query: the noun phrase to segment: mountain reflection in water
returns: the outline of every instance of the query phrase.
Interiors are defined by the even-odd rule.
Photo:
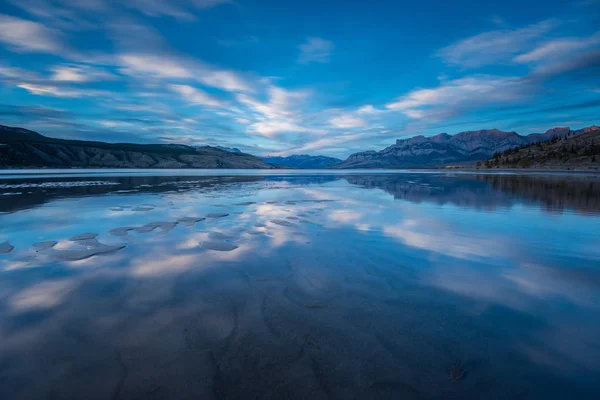
[[[295,398],[428,399],[528,399],[599,398],[600,363],[600,178],[580,175],[360,174],[308,174],[281,176],[113,176],[0,179],[0,244],[8,242],[0,259],[0,393],[1,399],[180,399]]]

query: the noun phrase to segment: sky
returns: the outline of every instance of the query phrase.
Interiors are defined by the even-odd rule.
[[[0,0],[0,124],[25,127],[53,137],[116,142],[157,143],[230,146],[257,155],[313,154],[344,158],[355,152],[381,149],[404,137],[495,128],[525,134],[543,132],[555,126],[582,127],[600,123],[600,0],[506,0],[501,2],[426,0],[416,2],[344,0]]]

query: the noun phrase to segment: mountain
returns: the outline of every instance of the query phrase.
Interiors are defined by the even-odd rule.
[[[369,151],[353,154],[335,168],[427,168],[438,167],[448,164],[470,162],[487,159],[495,153],[536,142],[549,140],[557,136],[562,136],[570,132],[570,128],[553,128],[542,134],[520,135],[515,132],[506,132],[495,129],[462,132],[454,135],[442,133],[432,137],[417,136],[407,139],[397,140],[395,144],[380,151]]]
[[[50,138],[26,129],[0,125],[0,168],[50,167],[55,168],[181,168],[264,169],[274,168],[258,158],[245,153],[229,152],[208,146],[197,148],[174,144],[145,144],[111,143]]]
[[[342,163],[342,160],[335,158],[323,156],[297,155],[293,155],[285,157],[261,157],[262,160],[270,164],[280,165],[289,167],[305,169],[318,169],[327,168]]]
[[[571,168],[581,168],[600,169],[600,127],[593,126],[579,130],[570,132],[565,135],[556,136],[550,140],[542,141],[497,153],[490,159],[477,164],[489,168]]]
[[[216,146],[216,148],[217,148],[224,151],[235,153],[241,153],[241,151],[237,148],[233,148],[221,146]]]

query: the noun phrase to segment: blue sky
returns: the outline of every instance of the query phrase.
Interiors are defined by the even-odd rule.
[[[55,137],[127,142],[201,144],[234,146],[257,155],[318,154],[345,157],[354,152],[385,147],[401,137],[488,128],[511,130],[524,134],[543,131],[555,126],[583,127],[600,122],[600,0],[565,0],[484,2],[463,0],[418,2],[341,0],[268,1],[259,0],[0,0],[0,124],[22,126]]]

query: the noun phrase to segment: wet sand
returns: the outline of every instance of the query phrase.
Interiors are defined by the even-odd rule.
[[[214,189],[188,183],[163,185],[170,191],[151,192],[155,186],[146,186],[141,192],[69,198],[60,197],[26,211],[1,215],[0,243],[10,242],[13,251],[0,255],[0,399],[243,399],[481,399],[525,398],[530,399],[594,398],[599,394],[595,379],[600,369],[600,352],[594,344],[600,329],[598,314],[600,279],[597,266],[600,218],[591,199],[569,200],[561,211],[544,209],[545,202],[527,192],[514,192],[510,204],[500,186],[484,181],[465,182],[457,177],[377,177],[348,180],[286,180],[238,182],[222,179]],[[464,197],[473,183],[477,200],[471,203],[442,201],[440,195],[458,192]],[[74,221],[71,211],[76,205],[83,213]]]

